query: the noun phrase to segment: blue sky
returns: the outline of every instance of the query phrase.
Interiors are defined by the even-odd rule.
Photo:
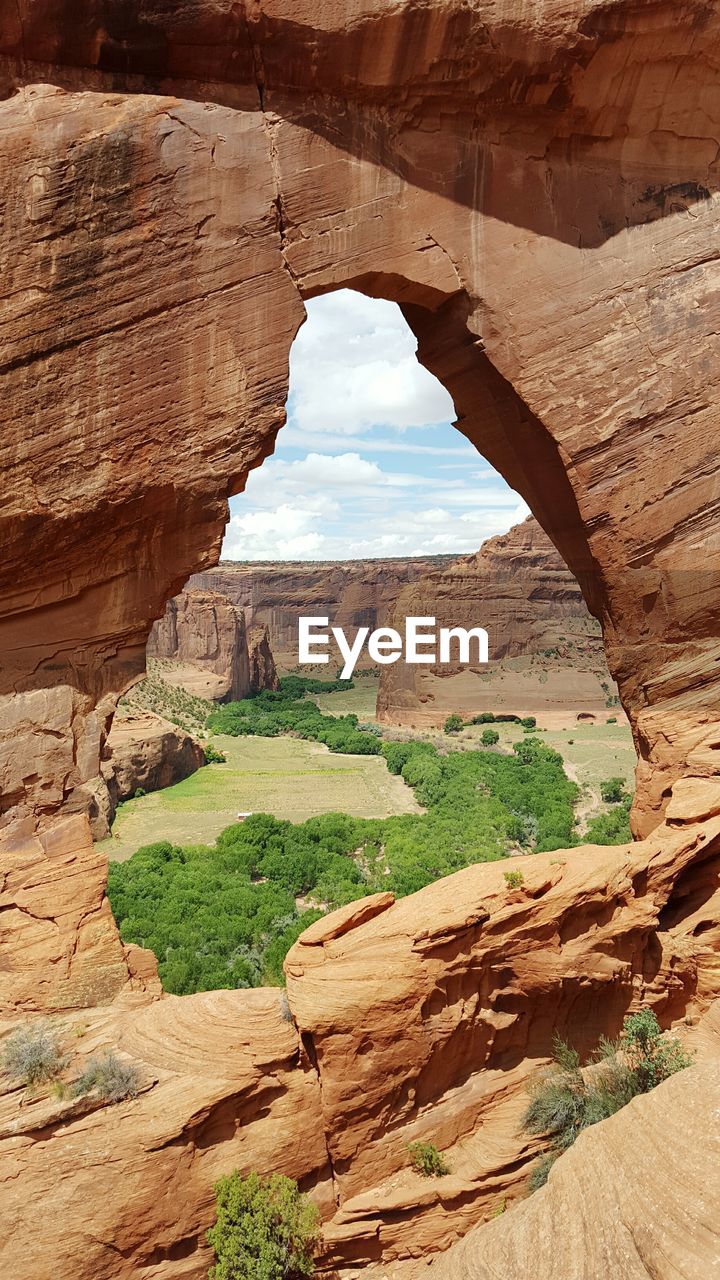
[[[415,339],[396,304],[344,290],[308,302],[308,319],[299,331],[291,353],[287,425],[279,432],[275,453],[250,475],[245,492],[231,500],[231,518],[222,552],[224,558],[324,560],[472,552],[488,537],[505,531],[527,515],[528,507],[451,424],[454,414],[451,398],[439,382],[417,362]]]

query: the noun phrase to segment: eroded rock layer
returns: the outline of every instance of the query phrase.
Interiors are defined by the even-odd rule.
[[[267,627],[270,645],[277,661],[286,669],[294,669],[298,662],[298,619],[302,616],[327,616],[331,624],[344,628],[349,639],[353,639],[358,626],[367,626],[372,630],[387,623],[402,589],[430,571],[451,564],[452,556],[333,562],[223,562],[216,568],[192,579],[190,585],[209,589],[229,599],[237,610],[243,610],[248,627],[260,625]],[[336,661],[340,655],[334,645],[331,652]]]
[[[166,659],[189,665],[191,674],[183,683],[192,692],[209,699],[236,700],[244,698],[251,688],[249,655],[244,616],[237,611],[226,597],[217,593],[193,589],[184,591],[168,602],[164,616],[155,623],[148,639],[147,656]],[[192,674],[196,669],[197,677],[193,684]]]
[[[460,558],[442,570],[426,574],[399,593],[392,621],[402,631],[406,616],[435,617],[438,627],[484,627],[488,634],[489,666],[478,666],[478,652],[473,643],[470,663],[461,663],[457,646],[451,662],[422,666],[400,661],[382,668],[378,701],[379,719],[398,724],[441,725],[449,713],[458,712],[467,718],[484,711],[510,712],[522,716],[535,713],[552,722],[572,723],[579,714],[606,718],[617,693],[606,666],[599,624],[589,613],[578,584],[554,546],[532,516],[503,535],[488,540],[477,554]],[[529,659],[525,664],[513,664],[513,659]]]
[[[108,793],[108,807],[105,823],[94,832],[96,837],[106,835],[114,816],[118,802],[135,796],[138,791],[151,792],[165,788],[189,776],[205,764],[205,754],[201,743],[183,729],[154,714],[127,708],[116,714],[105,748],[101,769]]]
[[[8,703],[0,721],[16,747],[2,804],[17,814],[82,803],[81,789],[96,775],[107,697],[139,674],[149,627],[188,578],[216,562],[230,495],[270,450],[284,416],[290,343],[303,317],[302,297],[345,284],[399,301],[419,340],[419,355],[452,392],[461,430],[522,494],[578,579],[602,632],[641,756],[634,821],[641,832],[659,823],[673,779],[692,769],[716,771],[718,559],[714,439],[719,294],[716,277],[718,124],[713,103],[719,12],[699,2],[534,7],[345,0],[334,6],[208,2],[171,11],[157,0],[120,6],[47,7],[24,0],[0,20],[0,141],[7,180],[1,262],[5,293],[0,357],[9,422],[0,459],[5,488],[0,569],[2,696],[29,695],[35,727],[53,724],[59,702],[74,702],[66,768],[40,755],[40,774],[28,769],[34,732]]]

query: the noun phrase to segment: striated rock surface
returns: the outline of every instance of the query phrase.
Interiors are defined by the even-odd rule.
[[[387,624],[402,588],[434,569],[442,567],[453,561],[451,556],[438,557],[330,562],[221,562],[218,567],[191,579],[191,584],[219,593],[244,612],[248,627],[265,626],[276,661],[286,669],[296,668],[298,660],[298,620],[300,616],[328,616],[332,625],[342,626],[350,639],[360,625],[373,628]],[[338,651],[330,649],[331,660],[340,658]]]
[[[86,817],[77,816],[56,824],[53,829],[38,836],[18,830],[0,841],[0,940],[3,976],[0,992],[0,1017],[22,1012],[53,1011],[106,1004],[120,993],[136,987],[160,993],[154,957],[121,943],[106,894],[107,858],[94,850]]]
[[[112,821],[118,801],[132,797],[139,788],[148,793],[169,786],[189,776],[206,763],[202,744],[181,728],[154,714],[127,709],[117,713],[105,746],[102,774],[107,786],[110,803],[109,825]]]
[[[268,626],[257,626],[250,629],[247,640],[248,650],[250,691],[255,692],[266,690],[276,691],[279,687],[279,679],[272,650],[270,644]]]
[[[489,539],[475,555],[460,558],[446,568],[424,575],[398,595],[393,621],[401,630],[406,616],[436,617],[438,627],[485,627],[489,640],[489,666],[463,666],[458,662],[421,666],[400,661],[382,668],[378,701],[378,718],[394,724],[441,725],[450,712],[461,712],[466,718],[483,711],[503,711],[521,715],[538,714],[555,721],[574,722],[579,711],[605,718],[607,698],[617,692],[606,665],[599,624],[589,613],[578,584],[554,546],[532,516],[503,535]],[[525,663],[512,663],[513,659],[528,659]]]
[[[720,821],[717,783],[683,798],[682,811],[644,842],[625,847],[575,849],[471,867],[402,901],[382,893],[321,920],[294,946],[287,959],[289,1015],[278,990],[219,992],[155,1000],[145,952],[130,955],[101,932],[110,1007],[87,1009],[87,990],[58,982],[47,944],[34,955],[46,978],[32,983],[45,1009],[67,1010],[58,1023],[72,1051],[70,1079],[87,1055],[111,1047],[136,1065],[143,1086],[137,1100],[76,1115],[45,1094],[23,1104],[17,1092],[0,1097],[0,1172],[6,1228],[0,1246],[0,1266],[15,1280],[36,1280],[49,1256],[61,1280],[130,1280],[145,1272],[153,1280],[205,1279],[209,1259],[203,1235],[212,1218],[212,1182],[231,1168],[283,1171],[300,1179],[322,1208],[325,1243],[320,1268],[346,1270],[377,1263],[378,1274],[401,1275],[420,1257],[436,1257],[462,1235],[520,1195],[539,1146],[518,1131],[528,1077],[548,1059],[556,1030],[586,1053],[602,1034],[616,1034],[628,1009],[646,1004],[687,1039],[716,998],[720,968]],[[639,1218],[640,1179],[625,1232],[614,1227],[603,1236],[608,1273],[623,1276],[628,1239],[636,1238],[643,1257],[655,1259],[654,1280],[674,1280],[674,1221],[698,1222],[703,1256],[712,1232],[717,1180],[710,1165],[703,1202],[697,1204],[698,1163],[684,1154],[677,1167],[690,1170],[689,1180],[657,1178],[656,1213]],[[621,1188],[632,1183],[642,1153],[651,1154],[658,1126],[634,1139],[633,1114],[644,1126],[650,1100],[614,1123],[609,1137],[585,1135],[574,1159],[590,1156],[580,1183],[601,1214],[610,1203],[610,1173]],[[573,1238],[556,1246],[558,1280],[576,1280],[574,1214],[543,1217],[538,1258],[545,1267],[556,1230]],[[697,1133],[717,1090],[717,1049],[712,1075],[667,1096],[698,1111],[674,1119],[667,1132]],[[443,1179],[425,1180],[408,1166],[407,1142],[421,1138],[436,1142],[452,1168]],[[511,1238],[486,1255],[509,1280],[515,1259]],[[544,1195],[566,1204],[570,1186],[562,1159]],[[78,819],[64,829],[65,856],[81,857]],[[533,1200],[491,1226],[496,1243],[515,1213],[536,1222]],[[15,880],[9,894],[23,913],[34,904]],[[13,1007],[31,1007],[31,998],[16,977]],[[511,890],[502,876],[506,868],[523,871],[524,885]],[[611,1153],[603,1170],[593,1163],[592,1142]],[[101,907],[102,883],[92,880]]]
[[[716,1054],[672,1078],[649,1094],[637,1098],[611,1119],[586,1131],[554,1167],[546,1186],[506,1214],[469,1233],[432,1266],[433,1280],[515,1280],[531,1274],[534,1280],[592,1280],[612,1274],[613,1280],[653,1280],[679,1276],[686,1280],[705,1280],[718,1274],[720,1259],[717,1224],[720,1211],[720,1144],[716,1120],[720,1103],[720,1060]],[[403,1276],[427,1274],[423,1265],[403,1270]]]
[[[639,833],[658,825],[673,782],[693,768],[697,752],[717,770],[719,556],[714,431],[720,301],[715,276],[718,205],[715,58],[720,12],[695,0],[507,8],[454,0],[342,0],[334,5],[208,1],[172,9],[156,0],[49,8],[22,0],[0,19],[0,144],[6,177],[0,263],[6,298],[0,333],[0,366],[9,425],[0,458],[5,491],[0,544],[0,698],[39,692],[36,727],[48,725],[44,695],[77,698],[71,757],[93,743],[95,777],[102,735],[84,723],[141,672],[149,626],[189,577],[216,563],[230,496],[270,451],[285,414],[289,347],[303,317],[303,298],[344,284],[399,301],[419,341],[419,356],[452,393],[461,430],[523,496],[577,578],[602,632],[641,756],[634,821]],[[8,809],[47,820],[55,764],[29,775],[35,729],[24,724],[14,746],[23,765],[10,781]],[[57,799],[70,801],[86,779],[79,768]],[[4,737],[15,711],[0,707]]]
[[[193,694],[218,701],[242,699],[251,688],[249,650],[244,618],[223,594],[194,589],[183,591],[168,602],[165,613],[154,625],[148,640],[147,656],[171,660],[184,664],[186,669],[179,677],[179,682]]]

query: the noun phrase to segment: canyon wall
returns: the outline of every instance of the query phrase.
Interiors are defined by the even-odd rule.
[[[184,686],[199,696],[220,701],[242,699],[250,690],[250,660],[244,616],[232,604],[227,597],[216,592],[193,589],[185,590],[168,601],[164,615],[154,625],[148,638],[147,656],[166,659],[189,666]]]
[[[0,363],[7,423],[0,442],[0,742],[3,1010],[74,1010],[68,1030],[83,1047],[115,1045],[142,1065],[145,1087],[137,1100],[73,1117],[56,1100],[3,1097],[3,1270],[24,1280],[52,1269],[62,1280],[176,1280],[204,1275],[213,1178],[235,1166],[282,1167],[315,1193],[328,1223],[328,1255],[355,1264],[429,1251],[478,1221],[524,1172],[515,1123],[523,1072],[548,1056],[554,1028],[574,1039],[612,1030],[635,1000],[654,1004],[665,1022],[703,1013],[718,991],[717,780],[720,745],[720,590],[716,434],[720,293],[717,260],[718,201],[717,6],[697,0],[529,5],[460,0],[202,1],[189,5],[21,0],[0,12],[0,149],[4,163]],[[216,564],[231,496],[269,452],[285,416],[289,348],[304,315],[303,298],[344,285],[398,301],[418,339],[420,357],[452,393],[460,430],[524,497],[577,579],[602,632],[640,755],[634,824],[648,839],[627,849],[577,850],[524,864],[529,893],[514,901],[493,866],[473,868],[348,930],[347,915],[297,946],[289,960],[289,1002],[301,1036],[283,1018],[276,993],[225,992],[158,1001],[151,959],[121,946],[104,894],[105,862],[90,849],[84,811],[117,695],[142,673],[148,630],[189,577]],[[446,1219],[437,1185],[406,1185],[404,1139],[436,1130],[457,1166]],[[610,1271],[634,1244],[632,1222],[607,1259]]]
[[[118,802],[134,797],[138,790],[150,792],[162,789],[186,778],[206,763],[203,747],[191,734],[155,714],[128,707],[116,713],[104,750],[100,773],[107,787],[108,799],[107,808],[103,807],[102,820],[93,825],[96,838],[106,836],[114,818]]]
[[[294,669],[298,662],[298,620],[300,616],[328,616],[331,624],[343,627],[350,638],[359,626],[368,626],[371,630],[386,624],[403,587],[436,568],[444,567],[453,561],[451,556],[332,562],[222,562],[214,569],[193,577],[188,585],[219,593],[243,612],[248,626],[267,626],[271,646],[277,662],[285,669]],[[339,653],[333,646],[329,651],[335,661],[339,660]]]
[[[400,629],[407,615],[436,617],[438,627],[484,627],[488,633],[489,666],[478,666],[476,647],[473,662],[463,665],[458,661],[422,666],[398,661],[381,669],[377,716],[385,722],[415,726],[442,725],[449,713],[461,713],[466,719],[484,711],[541,715],[543,724],[573,723],[578,714],[603,718],[618,712],[607,707],[618,694],[607,669],[599,624],[589,613],[578,584],[554,546],[532,516],[506,534],[488,540],[477,554],[460,558],[442,570],[426,574],[398,594],[393,621]]]

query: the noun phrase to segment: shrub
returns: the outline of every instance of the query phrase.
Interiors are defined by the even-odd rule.
[[[676,1039],[667,1039],[662,1035],[654,1013],[646,1008],[626,1018],[622,1033],[617,1041],[601,1039],[599,1048],[588,1064],[591,1069],[585,1076],[578,1052],[557,1037],[554,1043],[554,1064],[531,1084],[531,1099],[522,1121],[526,1132],[551,1139],[550,1149],[532,1171],[530,1178],[531,1191],[544,1184],[553,1161],[573,1143],[584,1129],[614,1114],[639,1094],[648,1092],[670,1076],[690,1065],[692,1060]]]
[[[524,878],[522,872],[515,870],[503,872],[504,878],[509,888],[514,889],[522,887],[524,883]]]
[[[29,1086],[56,1079],[67,1064],[68,1059],[62,1054],[58,1035],[47,1022],[21,1025],[8,1036],[4,1047],[3,1068],[7,1075]]]
[[[616,724],[617,722],[617,717],[613,716],[607,719],[606,723],[609,724]]]
[[[138,799],[143,797],[147,794],[144,788],[138,786],[133,793],[133,799]]]
[[[205,759],[207,764],[216,763],[227,763],[227,756],[221,751],[215,747],[212,743],[209,743],[204,746],[204,751]]]
[[[216,1263],[209,1271],[209,1280],[285,1280],[289,1277],[308,1276],[314,1272],[313,1253],[319,1238],[319,1212],[311,1200],[300,1192],[296,1181],[279,1174],[262,1177],[254,1171],[245,1177],[236,1171],[216,1183],[217,1221],[207,1233],[207,1240],[215,1251]]]
[[[499,733],[495,730],[487,728],[483,731],[481,737],[481,742],[483,746],[493,746],[497,744],[499,740]]]
[[[493,723],[495,719],[493,712],[483,712],[473,718],[471,722],[474,725],[486,724]]]
[[[610,778],[602,781],[600,785],[601,796],[604,802],[609,803],[618,803],[622,802],[626,795],[624,778],[618,776],[614,776]]]
[[[137,1095],[139,1087],[139,1072],[134,1065],[122,1062],[115,1054],[109,1052],[102,1058],[90,1058],[83,1073],[73,1085],[73,1092],[77,1097],[96,1090],[104,1102],[116,1103],[128,1098],[133,1098]]]
[[[529,716],[528,717],[522,718],[520,722],[521,726],[524,730],[532,730],[536,728],[537,724],[536,716]]]
[[[450,1167],[436,1145],[431,1142],[416,1141],[408,1144],[408,1149],[412,1166],[419,1173],[427,1177],[438,1177],[446,1175],[450,1172]]]
[[[452,714],[447,717],[444,726],[444,732],[447,734],[455,734],[461,731],[464,726],[463,718],[457,714]]]

